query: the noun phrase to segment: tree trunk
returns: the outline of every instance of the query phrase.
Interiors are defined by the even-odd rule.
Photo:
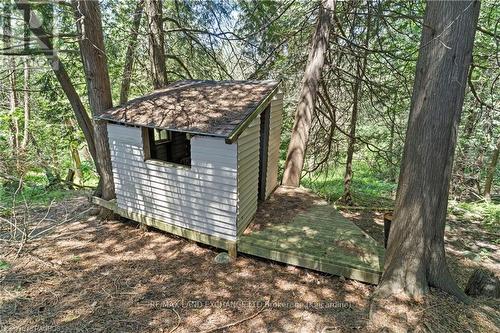
[[[112,107],[112,98],[102,29],[101,14],[99,4],[97,1],[74,0],[74,5],[78,31],[82,35],[79,41],[80,51],[86,78],[89,102],[94,118],[98,117],[106,110]],[[100,181],[103,199],[108,200],[115,198],[115,193],[108,140],[107,123],[105,120],[95,119],[95,124],[94,128],[96,151],[99,162],[100,170]]]
[[[17,165],[17,157],[19,145],[18,139],[19,137],[19,131],[17,118],[15,114],[18,103],[16,91],[16,64],[14,56],[7,56],[6,60],[9,85],[8,97],[9,103],[8,123],[10,132],[8,142]],[[11,37],[12,33],[11,18],[11,10],[9,5],[5,5],[3,14],[4,18],[3,23],[3,36],[2,36],[4,47],[6,49],[11,48]]]
[[[354,151],[356,140],[355,136],[356,134],[356,128],[358,109],[358,105],[359,91],[361,83],[359,79],[356,79],[353,90],[354,90],[353,97],[353,105],[350,126],[350,131],[348,141],[348,145],[346,163],[346,167],[344,177],[344,187],[343,194],[341,200],[343,202],[347,205],[353,205],[353,201],[351,192],[352,174],[352,163]]]
[[[306,149],[312,120],[312,116],[316,101],[318,88],[325,59],[325,55],[329,41],[329,35],[331,23],[331,18],[335,8],[336,0],[321,0],[317,26],[314,34],[304,75],[298,104],[297,108],[286,160],[282,184],[289,186],[299,186],[301,174],[303,168]]]
[[[9,125],[10,131],[9,144],[12,150],[14,156],[16,156],[16,161],[19,150],[19,126],[16,111],[18,104],[18,100],[16,90],[16,63],[14,57],[11,56],[8,61],[9,65]]]
[[[394,159],[395,155],[394,148],[396,120],[396,112],[394,108],[393,115],[393,116],[391,120],[390,129],[389,155],[390,167],[390,171],[389,175],[390,179],[396,183],[398,181],[397,176],[397,171],[394,165],[395,163]]]
[[[460,136],[462,143],[459,147],[460,149],[458,152],[454,166],[455,176],[451,185],[451,194],[462,199],[467,198],[473,190],[470,190],[471,181],[473,181],[473,178],[469,176],[470,172],[469,170],[472,166],[472,158],[475,152],[470,150],[471,138],[474,133],[477,121],[478,114],[474,108],[469,109],[464,121],[463,131]],[[479,187],[480,185],[478,180],[475,185]],[[471,74],[472,66],[469,72],[469,78]],[[478,195],[483,192],[477,191]],[[477,160],[478,156],[474,159]]]
[[[73,170],[71,181],[78,185],[83,185],[83,178],[80,155],[78,149],[78,141],[72,136],[70,136],[69,139],[70,140],[69,145],[69,150],[72,162],[73,167],[72,172]],[[73,134],[76,130],[75,124],[72,118],[65,118],[66,130]],[[68,171],[68,175],[70,174]]]
[[[48,181],[49,182],[48,187],[53,187],[51,186],[59,185],[62,181],[56,169],[53,167],[51,162],[47,160],[47,156],[40,148],[32,133],[29,133],[30,139],[29,139],[33,147],[38,158],[38,161],[44,170]]]
[[[497,141],[496,147],[493,151],[489,166],[488,167],[485,183],[484,188],[484,195],[486,202],[491,202],[491,191],[494,177],[497,169],[496,169],[498,162],[500,150],[500,137]]]
[[[167,85],[167,79],[165,57],[164,38],[162,14],[162,0],[145,0],[145,12],[147,17],[148,31],[148,35],[150,47],[153,79],[153,85],[156,90]]]
[[[377,299],[400,293],[413,297],[418,297],[426,293],[431,285],[466,301],[466,297],[454,281],[447,268],[445,259],[444,236],[449,187],[459,120],[463,104],[468,70],[470,65],[475,32],[480,6],[480,1],[428,1],[426,7],[410,112],[397,193],[394,220],[391,227],[385,261],[385,270],[377,292]]]
[[[483,269],[476,269],[473,273],[469,279],[465,289],[465,294],[472,296],[482,296],[494,298],[500,298],[500,281],[498,277],[496,277],[494,273]]]
[[[74,144],[71,144],[70,149],[72,160],[73,161],[74,173],[73,182],[78,185],[83,185],[83,176],[81,166],[81,161],[79,153],[77,147],[76,148]]]
[[[97,172],[100,173],[99,161],[98,161],[94,139],[94,131],[91,119],[90,119],[80,98],[74,87],[70,78],[58,56],[55,52],[47,52],[46,56],[53,71],[74,112],[77,122],[85,137],[89,151],[95,163]],[[53,50],[52,44],[48,34],[44,30],[41,26],[41,24],[35,24],[40,21],[35,14],[31,11],[31,19],[33,24],[25,20],[25,24],[30,27],[31,32],[37,37],[47,50]],[[17,0],[16,5],[18,9],[30,12],[32,7],[27,3]]]
[[[353,91],[353,105],[350,126],[350,132],[348,140],[348,144],[346,166],[344,177],[344,191],[341,200],[347,205],[353,205],[353,202],[351,190],[352,176],[353,178],[352,169],[352,163],[356,140],[356,125],[358,116],[359,102],[361,93],[362,83],[364,79],[365,71],[367,65],[368,55],[366,51],[369,42],[371,22],[370,11],[370,4],[368,1],[367,6],[366,30],[364,44],[365,50],[362,55],[363,56],[362,60],[357,59],[357,77],[354,84]]]
[[[21,143],[21,149],[23,152],[26,150],[29,139],[29,127],[31,111],[30,106],[30,96],[29,89],[30,71],[29,58],[26,58],[24,62],[24,114],[23,135],[23,139]]]
[[[130,86],[131,76],[133,67],[134,57],[134,51],[136,47],[139,28],[143,10],[144,0],[139,0],[136,6],[134,13],[134,17],[131,30],[129,39],[129,43],[127,47],[125,58],[125,62],[122,77],[121,87],[120,94],[120,104],[126,103],[128,99]]]

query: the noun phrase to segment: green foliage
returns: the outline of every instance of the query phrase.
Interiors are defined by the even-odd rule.
[[[46,176],[43,172],[30,172],[27,176],[20,190],[17,190],[19,184],[15,183],[7,183],[0,187],[0,208],[8,210],[14,205],[24,204],[25,201],[30,205],[45,206],[49,205],[51,201],[59,201],[74,195],[75,193],[64,188],[57,188],[48,187],[49,182]]]
[[[360,163],[356,163],[353,172],[352,192],[354,201],[356,206],[386,208],[394,206],[393,198],[396,188],[396,184],[380,179],[366,164]],[[304,177],[301,182],[302,186],[312,189],[313,191],[331,202],[335,202],[340,199],[343,193],[344,175],[344,167],[339,167],[317,175]]]
[[[6,270],[10,269],[11,266],[10,265],[7,261],[0,259],[0,270]]]
[[[400,1],[354,2],[337,2],[335,22],[322,78],[321,95],[330,99],[335,119],[326,119],[326,105],[319,99],[313,122],[306,158],[306,169],[313,170],[322,160],[324,165],[307,174],[302,183],[331,201],[335,201],[342,196],[344,169],[352,104],[354,98],[352,86],[356,79],[356,67],[366,56],[367,66],[360,93],[352,190],[355,203],[360,206],[391,207],[402,154],[425,3]],[[292,1],[163,1],[165,48],[169,81],[184,79],[281,79],[284,96],[284,112],[280,152],[279,174],[282,175],[301,82],[318,12],[318,2]],[[24,157],[16,165],[15,150],[9,146],[9,138],[12,133],[9,123],[16,117],[19,122],[22,140],[23,114],[23,78],[21,58],[15,57],[16,81],[14,85],[19,102],[14,113],[10,115],[7,89],[0,90],[0,178],[0,205],[9,208],[16,188],[16,179],[23,178],[24,185],[16,197],[18,203],[23,197],[36,204],[48,204],[51,200],[64,198],[68,192],[52,185],[51,179],[64,179],[68,169],[74,168],[69,148],[77,148],[81,154],[84,185],[96,186],[98,181],[93,162],[87,152],[85,140],[76,123],[71,106],[43,57],[34,55],[31,59],[33,67],[29,84],[32,115],[29,128],[33,138]],[[480,196],[486,170],[495,141],[500,135],[498,68],[498,40],[496,26],[500,19],[500,8],[496,1],[486,0],[482,4],[473,57],[474,63],[469,82],[475,93],[469,88],[465,97],[463,119],[460,126],[452,184],[452,197],[460,200],[464,210],[478,212],[489,226],[498,220],[498,205],[464,204],[466,200]],[[37,15],[42,18],[44,29],[57,35],[52,40],[79,96],[88,110],[87,91],[77,41],[74,14],[70,6],[43,3],[32,4]],[[138,1],[112,1],[101,2],[104,35],[113,99],[117,104],[134,8]],[[147,30],[143,14],[134,60],[130,97],[144,95],[152,90]],[[0,86],[10,88],[9,75],[1,75]],[[498,191],[500,173],[496,170],[493,193]],[[368,35],[367,16],[370,10],[372,29]],[[367,36],[369,53],[360,47]],[[18,12],[17,22],[23,22]]]
[[[74,262],[78,262],[81,261],[81,257],[77,255],[73,255],[70,260]]]
[[[500,233],[500,203],[472,202],[461,202],[451,201],[449,207],[449,212],[456,216],[458,218],[466,221],[477,222],[481,223],[491,231],[496,233]],[[500,242],[500,238],[498,241]]]

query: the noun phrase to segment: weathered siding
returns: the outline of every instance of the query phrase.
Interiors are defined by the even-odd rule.
[[[238,235],[241,234],[252,219],[257,209],[259,174],[259,160],[260,138],[260,116],[258,116],[243,132],[237,140],[238,180],[237,186],[238,190]]]
[[[227,145],[224,139],[204,136],[194,136],[191,140],[191,167],[178,166],[150,160],[145,162],[140,128],[109,124],[108,129],[109,140],[118,207],[135,211],[173,225],[198,231],[230,240],[236,240],[236,223],[238,203],[237,172],[237,144]]]
[[[282,120],[283,100],[283,94],[280,92],[275,96],[271,102],[270,122],[269,131],[268,151],[267,162],[266,185],[265,194],[266,192],[266,198],[271,194],[278,185],[278,166],[280,154],[279,147],[280,149],[280,140]]]

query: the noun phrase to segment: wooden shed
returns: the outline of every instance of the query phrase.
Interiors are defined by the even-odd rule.
[[[256,212],[258,200],[266,200],[278,185],[278,163],[283,104],[278,81],[196,81],[188,80],[175,83],[105,112],[100,117],[108,122],[108,136],[116,194],[115,211],[124,216],[175,234],[201,242],[230,250],[251,220]]]

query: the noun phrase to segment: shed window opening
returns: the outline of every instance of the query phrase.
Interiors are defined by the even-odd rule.
[[[171,132],[166,130],[164,130],[154,129],[154,139],[155,143],[168,142],[172,141],[171,140]]]
[[[187,133],[165,130],[161,129],[143,128],[144,141],[144,155],[146,160],[157,160],[187,166],[191,166],[191,147],[190,138]]]

